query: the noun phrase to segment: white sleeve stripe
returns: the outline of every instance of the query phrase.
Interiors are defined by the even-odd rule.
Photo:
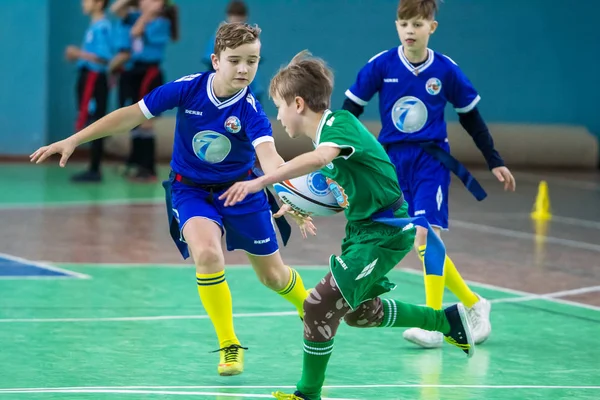
[[[349,90],[348,89],[345,93],[346,97],[358,104],[358,105],[365,106],[368,104],[368,101],[365,101],[361,99],[355,95]]]
[[[142,112],[147,119],[151,119],[154,118],[154,115],[150,112],[143,99],[138,102],[138,106],[139,106]]]
[[[274,138],[271,136],[263,136],[258,138],[253,141],[252,142],[253,147],[255,148],[259,145],[266,142],[274,142]]]
[[[467,113],[474,109],[481,99],[481,98],[478,94],[477,97],[468,105],[464,107],[460,108],[455,108],[455,111],[458,113]]]

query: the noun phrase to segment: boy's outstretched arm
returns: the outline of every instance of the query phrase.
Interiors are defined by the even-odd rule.
[[[495,148],[493,139],[490,132],[477,107],[466,113],[459,113],[459,121],[462,126],[472,138],[476,145],[482,153],[491,171],[497,178],[500,182],[504,183],[504,189],[514,191],[516,187],[516,183],[512,174],[504,164],[503,160]]]
[[[251,181],[238,182],[233,185],[218,198],[225,201],[224,206],[231,206],[243,200],[248,194],[255,193],[263,189],[269,185],[302,176],[322,168],[331,162],[339,155],[341,149],[330,146],[320,146],[311,152],[300,155],[282,165],[277,169]]]

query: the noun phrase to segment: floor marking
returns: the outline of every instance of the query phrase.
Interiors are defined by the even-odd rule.
[[[191,390],[224,389],[237,390],[260,389],[270,390],[281,389],[294,389],[296,386],[266,385],[262,385],[218,386],[132,386],[112,387],[108,386],[90,387],[67,387],[45,388],[20,388],[0,389],[0,394],[5,393],[57,393],[61,392],[66,393],[70,392],[75,393],[98,393],[102,391],[110,391],[120,393],[127,391],[131,393],[134,391],[146,391],[149,393],[158,393],[157,390],[168,390],[173,392],[173,394],[184,393],[184,392],[174,390]],[[370,389],[393,388],[457,388],[480,389],[525,389],[572,390],[600,390],[600,386],[594,385],[582,385],[578,386],[572,385],[472,385],[450,384],[355,384],[353,385],[325,385],[323,389]],[[239,394],[229,393],[214,393],[213,395],[228,395],[233,396]],[[189,392],[193,394],[198,392]]]
[[[518,239],[535,240],[537,236],[533,233],[530,233],[485,225],[451,219],[450,222],[451,226],[475,231],[483,233],[488,233]],[[548,243],[560,245],[573,248],[588,250],[596,252],[600,252],[600,245],[572,240],[553,237],[551,236],[545,236],[545,241]]]
[[[514,295],[522,297],[529,297],[540,296],[540,295],[528,292],[506,288],[500,286],[478,282],[476,281],[466,280],[464,281],[470,285],[477,286],[483,288]],[[549,302],[581,308],[583,308],[595,311],[600,311],[600,307],[583,303],[552,297],[542,299]],[[414,275],[421,275],[424,273],[418,270],[406,268],[400,268],[400,270]],[[496,302],[500,300],[499,298]]]
[[[53,265],[49,263],[37,261],[28,260],[24,258],[19,257],[3,253],[0,253],[0,258],[2,258],[16,262],[22,264],[32,265],[39,268],[62,273],[67,275],[73,277],[81,279],[89,279],[92,278],[88,275],[64,269]],[[27,279],[45,279],[52,278],[56,279],[61,277],[35,277],[31,276]],[[17,278],[21,279],[21,277],[13,277]],[[7,278],[14,278],[12,277],[4,277]]]
[[[0,323],[53,323],[90,322],[94,323],[105,322],[129,322],[150,321],[173,320],[198,320],[209,319],[209,315],[185,315],[181,316],[148,316],[126,317],[87,318],[41,318],[21,319],[17,318],[9,319],[0,319]],[[284,316],[298,316],[297,311],[282,311],[278,312],[267,312],[245,313],[234,313],[232,317],[239,318],[281,317]]]

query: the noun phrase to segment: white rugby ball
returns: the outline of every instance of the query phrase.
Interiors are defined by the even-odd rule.
[[[274,189],[282,201],[298,211],[315,216],[330,216],[343,211],[330,189],[329,185],[324,175],[317,171],[303,176],[273,184]]]

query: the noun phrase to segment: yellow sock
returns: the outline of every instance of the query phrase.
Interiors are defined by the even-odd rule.
[[[474,294],[463,279],[450,258],[446,256],[444,267],[446,281],[446,285],[458,298],[464,306],[469,308],[479,301],[478,297]]]
[[[419,259],[423,262],[424,270],[424,281],[426,297],[426,306],[439,310],[442,308],[445,284],[444,276],[434,275],[430,275],[426,273],[424,262],[424,257],[426,245],[418,246],[418,255]]]
[[[290,276],[289,280],[287,284],[284,288],[277,292],[280,295],[286,300],[293,304],[296,308],[301,318],[304,318],[303,305],[304,301],[307,296],[307,292],[305,288],[301,277],[296,270],[288,266],[290,272]]]
[[[225,278],[224,270],[219,272],[208,274],[196,274],[197,279],[198,291],[201,301],[215,329],[220,347],[231,344],[240,344],[235,334],[233,324],[232,300],[230,290]]]

